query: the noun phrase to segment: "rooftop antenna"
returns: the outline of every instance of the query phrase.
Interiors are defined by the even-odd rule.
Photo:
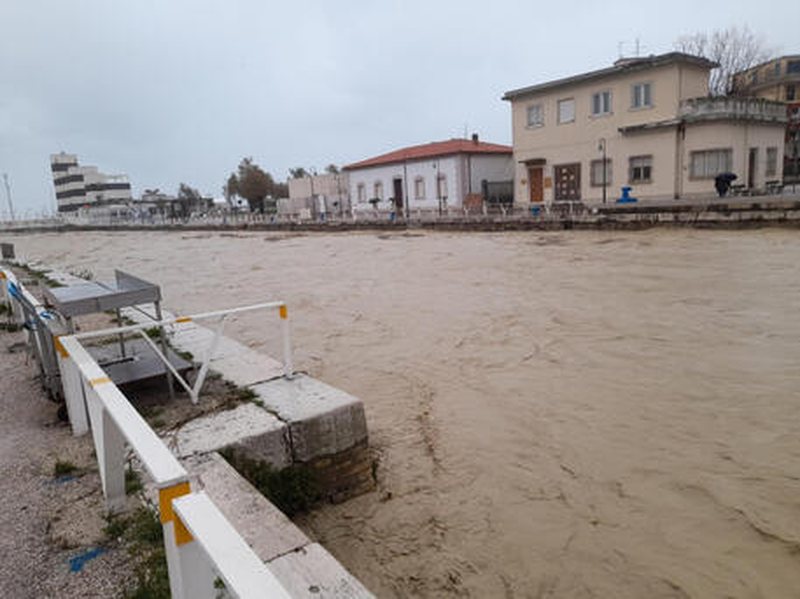
[[[618,58],[622,59],[623,55],[623,48],[624,42],[620,40],[617,44],[618,54]]]
[[[10,187],[8,179],[8,174],[4,172],[3,176],[9,208],[11,220],[14,221],[15,219],[15,215],[12,200]]]
[[[637,37],[635,41],[635,53],[636,57],[639,57],[640,55],[640,39]]]
[[[467,139],[468,137],[468,124],[466,121],[464,124],[463,137],[463,139]]]

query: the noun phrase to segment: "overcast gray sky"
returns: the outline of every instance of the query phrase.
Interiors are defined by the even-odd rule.
[[[294,165],[322,169],[327,163],[345,164],[405,146],[478,132],[485,141],[511,143],[509,105],[499,99],[506,90],[610,65],[617,58],[620,41],[625,55],[632,55],[638,37],[643,54],[666,52],[679,35],[745,24],[780,53],[800,53],[800,4],[795,0],[751,2],[733,1],[612,2],[454,1],[323,1],[191,0],[0,0],[0,173],[8,172],[18,213],[55,209],[48,154],[62,150],[78,154],[81,163],[97,165],[104,172],[129,174],[136,194],[151,186],[174,193],[181,181],[219,197],[221,185],[243,156],[250,156],[280,181]],[[0,214],[5,217],[6,204],[3,192]]]

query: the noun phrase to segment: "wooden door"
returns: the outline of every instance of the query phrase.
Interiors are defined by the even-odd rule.
[[[393,194],[395,206],[396,211],[402,212],[404,207],[403,186],[403,178],[395,178],[393,181]]]
[[[530,192],[530,203],[542,203],[544,200],[544,189],[543,182],[544,184],[543,167],[530,167],[528,170],[528,177]]]
[[[558,165],[554,167],[554,173],[555,201],[580,201],[581,197],[580,167],[580,163],[573,163],[575,164]]]
[[[749,148],[748,173],[748,177],[747,184],[748,188],[752,189],[756,187],[757,168],[758,148]]]

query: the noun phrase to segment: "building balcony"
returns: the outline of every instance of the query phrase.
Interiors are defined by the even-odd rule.
[[[681,102],[679,110],[679,117],[687,121],[708,120],[748,120],[762,122],[768,122],[787,123],[786,107],[784,103],[758,98],[724,97],[703,97],[685,100]]]

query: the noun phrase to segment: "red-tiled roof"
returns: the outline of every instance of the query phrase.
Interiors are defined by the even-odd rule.
[[[446,141],[436,142],[403,148],[392,152],[347,165],[342,168],[346,170],[390,164],[404,161],[447,156],[461,153],[476,154],[512,154],[512,147],[503,145],[465,139],[451,139]]]

